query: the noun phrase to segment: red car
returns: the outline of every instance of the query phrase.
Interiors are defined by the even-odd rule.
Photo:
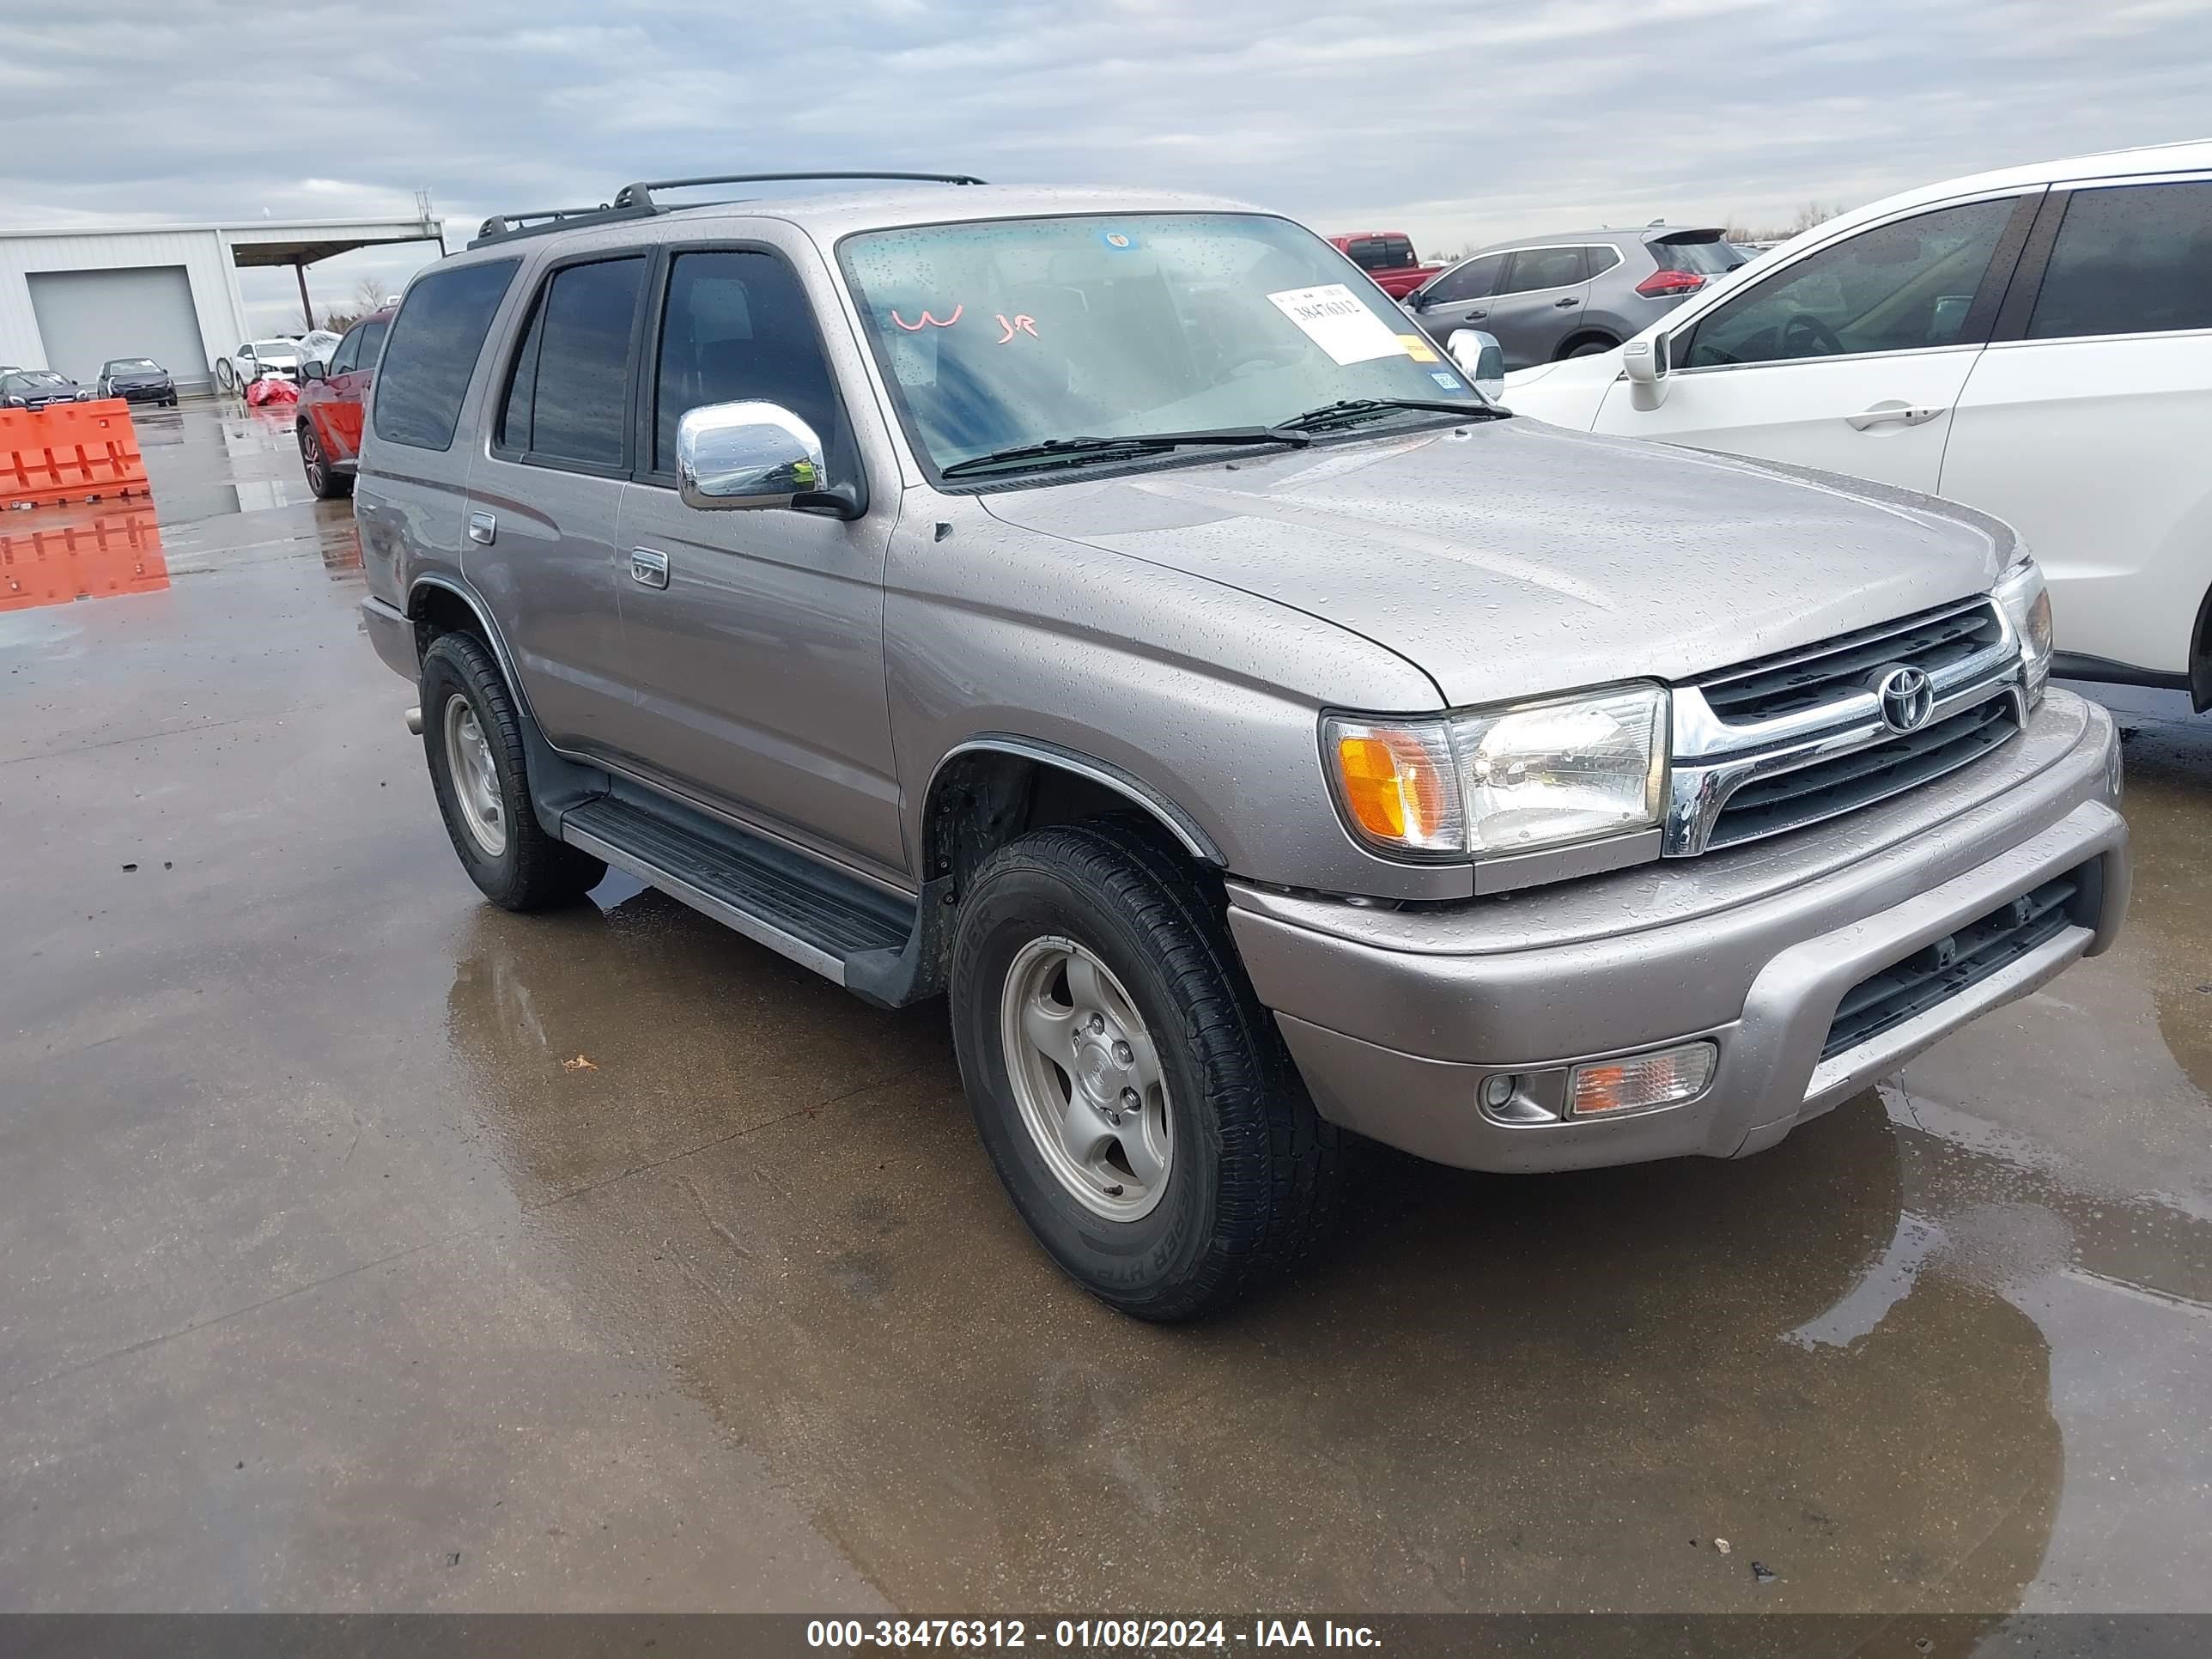
[[[1369,275],[1391,297],[1401,300],[1444,267],[1421,262],[1408,235],[1398,231],[1367,231],[1329,237],[1329,240]]]
[[[318,499],[337,499],[352,495],[368,397],[394,308],[386,308],[358,321],[346,332],[326,362],[310,361],[302,365],[295,425],[307,482]]]

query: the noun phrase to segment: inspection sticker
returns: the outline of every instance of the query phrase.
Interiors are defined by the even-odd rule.
[[[1419,334],[1400,334],[1395,337],[1400,342],[1407,356],[1418,363],[1434,363],[1440,361],[1437,355],[1424,337]]]
[[[1268,294],[1268,300],[1340,365],[1349,365],[1389,356],[1406,355],[1406,348],[1387,324],[1340,283]]]

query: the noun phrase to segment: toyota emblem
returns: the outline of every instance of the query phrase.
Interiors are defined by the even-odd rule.
[[[1911,665],[1893,665],[1875,671],[1871,678],[1884,722],[1895,732],[1905,733],[1917,730],[1926,723],[1933,713],[1935,698],[1932,684],[1924,672]]]

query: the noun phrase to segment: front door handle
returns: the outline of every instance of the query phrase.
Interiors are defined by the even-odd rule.
[[[1567,296],[1558,299],[1553,302],[1556,307],[1561,308],[1571,307],[1577,305],[1581,302],[1577,298],[1571,296]]]
[[[488,511],[476,511],[470,514],[467,534],[471,541],[483,544],[490,544],[495,541],[496,520],[494,514]]]
[[[1855,430],[1865,431],[1880,425],[1892,423],[1910,427],[1925,423],[1946,412],[1943,407],[1915,406],[1895,401],[1888,401],[1845,416],[1846,422]]]
[[[1482,310],[1475,310],[1468,312],[1463,314],[1462,321],[1474,321],[1484,319],[1488,315],[1486,308]]]
[[[665,553],[646,548],[635,548],[630,553],[630,572],[633,580],[641,586],[658,589],[665,589],[669,584],[669,562]]]

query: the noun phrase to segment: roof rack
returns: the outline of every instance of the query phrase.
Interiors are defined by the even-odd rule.
[[[721,184],[835,180],[887,180],[976,186],[987,182],[973,175],[930,173],[826,171],[727,174],[635,182],[625,186],[611,202],[585,207],[497,214],[483,221],[471,246],[591,223],[612,223],[672,210],[655,201],[653,191]]]

